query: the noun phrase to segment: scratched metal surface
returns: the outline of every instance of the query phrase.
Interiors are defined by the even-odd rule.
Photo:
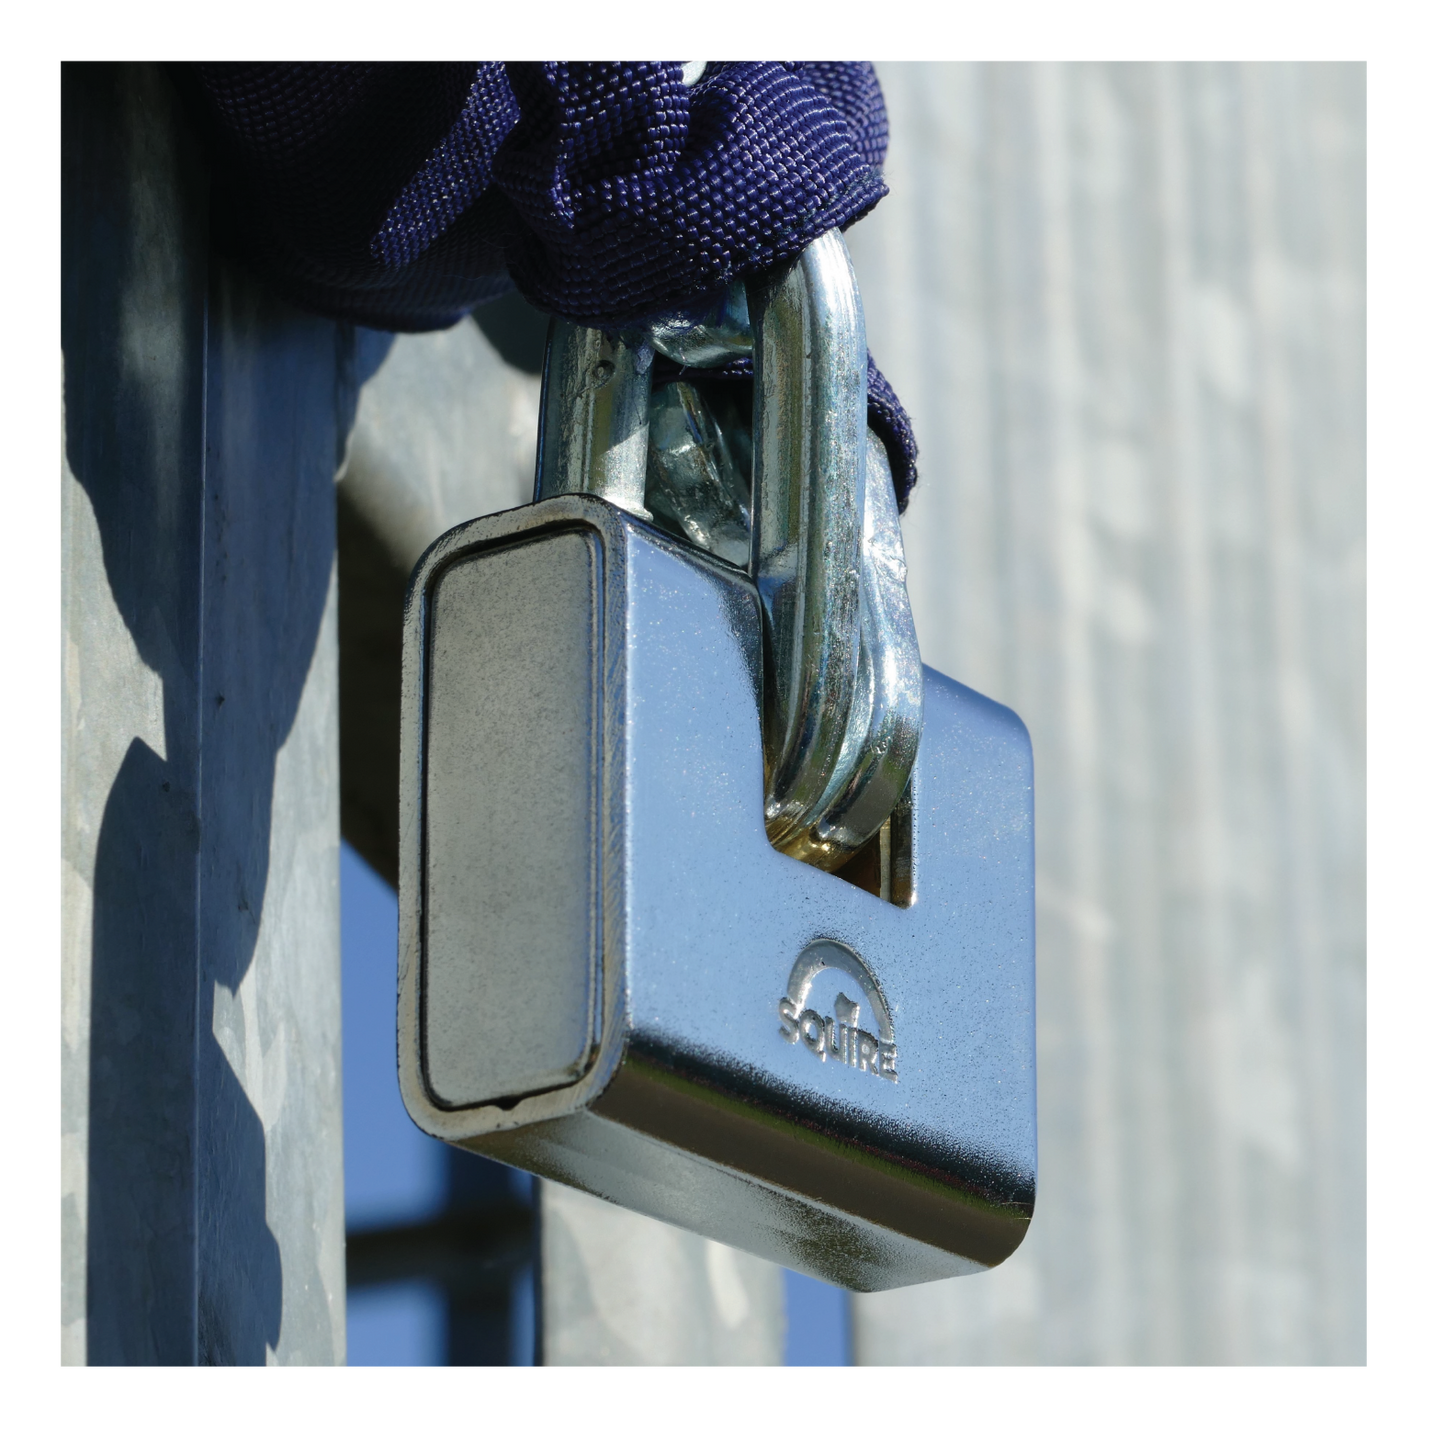
[[[892,125],[887,200],[850,235],[874,353],[917,422],[923,480],[902,526],[924,660],[1019,711],[1034,739],[1037,781],[1040,1181],[1035,1226],[1007,1264],[981,1276],[855,1298],[855,1356],[870,1363],[1306,1363],[1362,1361],[1364,1344],[1363,524],[1363,66],[991,66],[881,65]]]

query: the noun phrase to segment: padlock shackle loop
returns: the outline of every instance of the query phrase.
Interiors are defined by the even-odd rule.
[[[899,801],[912,769],[922,720],[922,671],[907,595],[896,504],[883,445],[867,428],[867,341],[862,305],[847,248],[837,230],[817,238],[798,258],[748,285],[754,348],[752,573],[764,606],[766,637],[764,724],[767,831],[775,847],[828,869],[842,863],[877,831]]]
[[[748,288],[754,344],[752,574],[763,601],[766,636],[764,735],[766,758],[766,817],[769,840],[782,849],[807,832],[822,810],[848,729],[860,641],[859,597],[860,517],[866,434],[866,331],[857,286],[841,236],[834,231],[817,239],[793,261],[762,276]]]

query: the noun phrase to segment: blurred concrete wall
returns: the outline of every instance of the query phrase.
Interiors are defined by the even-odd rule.
[[[916,421],[922,482],[903,526],[924,660],[1020,711],[1034,738],[1037,770],[1040,1195],[1034,1228],[1010,1263],[978,1277],[854,1299],[859,1362],[1361,1362],[1364,1354],[1364,405],[1364,67],[1355,65],[880,65],[893,131],[886,175],[892,195],[850,234],[874,353]]]

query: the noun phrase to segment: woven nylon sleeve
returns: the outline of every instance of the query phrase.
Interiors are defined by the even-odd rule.
[[[794,255],[823,232],[855,222],[886,194],[880,173],[887,145],[886,109],[871,65],[839,63],[711,63],[698,84],[685,87],[679,63],[199,64],[174,68],[209,153],[216,241],[301,306],[335,318],[399,332],[442,328],[515,285],[534,306],[592,326],[616,328],[680,305]],[[916,447],[903,406],[869,360],[869,415],[888,448],[901,503],[915,481]]]

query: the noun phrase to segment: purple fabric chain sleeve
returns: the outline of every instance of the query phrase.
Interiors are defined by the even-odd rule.
[[[791,257],[822,233],[860,218],[886,193],[877,167],[865,157],[844,117],[803,75],[779,63],[725,64],[688,89],[676,64],[510,64],[507,74],[523,115],[498,151],[492,172],[522,221],[508,237],[509,268],[523,294],[537,306],[594,327],[618,328]]]
[[[515,285],[534,306],[592,326],[617,328],[699,297],[796,254],[823,231],[855,222],[886,194],[880,173],[888,138],[885,104],[870,65],[841,63],[712,63],[698,83],[686,88],[678,63],[491,63],[477,64],[201,64],[174,67],[210,154],[217,240],[302,307],[383,330],[420,331],[446,326]],[[887,445],[901,505],[916,480],[916,448],[906,412],[869,359],[869,418]]]

